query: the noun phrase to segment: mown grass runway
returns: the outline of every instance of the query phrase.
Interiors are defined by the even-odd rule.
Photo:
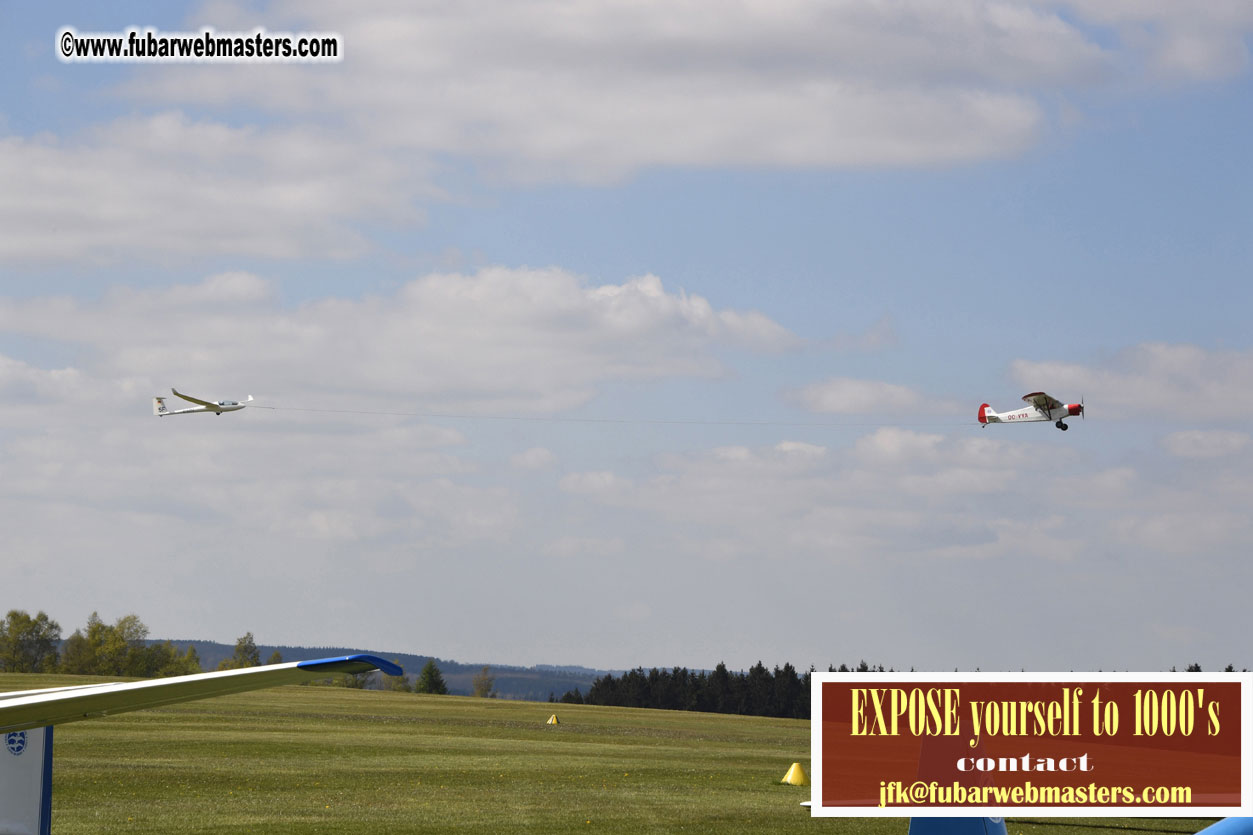
[[[287,832],[348,833],[447,832],[621,833],[677,832],[712,833],[840,832],[870,835],[905,835],[906,819],[812,819],[799,804],[810,790],[779,784],[792,761],[809,766],[809,726],[802,721],[348,690],[343,688],[290,686],[59,726],[55,733],[53,833]],[[1204,823],[1178,820],[1102,819],[1039,822],[1010,820],[1010,835],[1094,835],[1114,831],[1194,832]],[[0,690],[82,682],[81,677],[0,675]],[[554,711],[562,724],[544,724]]]

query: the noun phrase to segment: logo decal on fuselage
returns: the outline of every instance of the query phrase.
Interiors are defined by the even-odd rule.
[[[27,744],[27,735],[25,731],[8,732],[5,737],[5,744],[8,751],[15,756],[20,755],[26,750]]]

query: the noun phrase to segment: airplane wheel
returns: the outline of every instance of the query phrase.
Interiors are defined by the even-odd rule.
[[[1057,428],[1063,431],[1068,430],[1068,425],[1063,422],[1059,420],[1056,424]]]

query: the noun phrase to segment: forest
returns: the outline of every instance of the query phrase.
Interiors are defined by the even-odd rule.
[[[654,668],[648,671],[638,668],[623,673],[617,677],[607,674],[595,680],[585,695],[576,689],[563,695],[559,701],[571,703],[739,714],[745,715],[808,719],[810,715],[810,689],[812,669],[801,674],[789,662],[770,671],[760,660],[746,672],[732,672],[721,662],[711,671],[692,671],[679,667],[667,670]],[[884,672],[883,666],[873,667],[863,660],[854,669],[843,664],[828,669],[833,672]]]

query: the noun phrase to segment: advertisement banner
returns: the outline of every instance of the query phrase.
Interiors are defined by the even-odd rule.
[[[1253,675],[1248,673],[1096,674],[1054,673],[869,673],[814,673],[813,680],[812,762],[813,770],[811,813],[816,816],[997,816],[1025,814],[1055,816],[1249,816],[1252,812],[1249,709],[1253,693]]]

